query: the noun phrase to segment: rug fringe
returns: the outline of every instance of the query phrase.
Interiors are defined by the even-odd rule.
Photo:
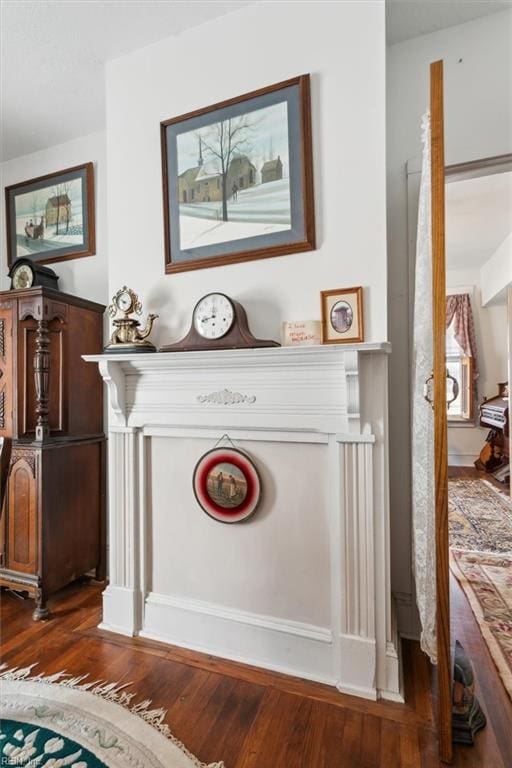
[[[177,747],[199,768],[225,768],[223,761],[209,764],[202,763],[172,733],[169,726],[165,721],[168,711],[162,708],[150,709],[153,700],[148,699],[132,704],[137,694],[124,690],[133,683],[123,684],[101,680],[86,682],[90,676],[86,674],[74,677],[63,671],[47,675],[42,673],[36,675],[31,673],[38,663],[32,664],[26,667],[10,667],[4,663],[0,666],[0,680],[36,682],[47,684],[54,684],[82,691],[86,691],[94,695],[122,706],[129,711],[139,717],[157,730]]]

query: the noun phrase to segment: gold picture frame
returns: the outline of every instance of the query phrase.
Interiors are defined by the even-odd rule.
[[[359,343],[364,341],[363,292],[362,286],[342,289],[334,289],[321,292],[322,344],[328,344]]]

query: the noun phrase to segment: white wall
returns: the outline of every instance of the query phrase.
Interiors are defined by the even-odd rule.
[[[320,318],[319,290],[354,285],[364,285],[366,340],[383,340],[387,338],[386,304],[384,60],[384,6],[377,2],[307,2],[291,4],[284,2],[255,4],[111,62],[107,67],[107,132],[109,232],[108,238],[110,294],[125,283],[140,293],[145,310],[159,313],[153,340],[160,344],[180,338],[188,329],[192,307],[202,294],[220,289],[246,305],[252,330],[257,335],[279,339],[281,320]],[[308,71],[311,75],[315,188],[318,249],[312,252],[170,275],[164,274],[164,254],[159,121],[164,120]]]
[[[506,303],[507,297],[507,293],[506,289],[512,282],[512,231],[482,267],[480,271],[480,278],[482,290],[482,300],[484,304],[497,301]]]
[[[477,383],[479,401],[497,395],[498,391],[497,383],[507,380],[508,355],[507,334],[507,308],[506,303],[485,307],[482,300],[482,290],[480,284],[480,269],[471,270],[448,270],[446,277],[447,293],[461,288],[474,289],[471,298],[478,355],[479,375]],[[449,421],[448,432],[448,464],[454,466],[472,466],[482,448],[489,429],[476,426],[461,425],[451,426]]]
[[[445,117],[446,159],[449,164],[509,153],[512,149],[512,49],[510,42],[512,31],[512,10],[500,13],[391,46],[387,52],[387,165],[389,332],[393,347],[390,378],[390,406],[392,547],[393,587],[403,597],[402,628],[407,630],[407,601],[412,589],[412,576],[410,571],[411,505],[409,474],[410,454],[409,381],[410,359],[410,267],[408,259],[406,161],[421,154],[420,120],[428,105],[429,64],[438,59],[444,59],[445,85]],[[410,611],[410,631],[414,630]]]
[[[66,143],[1,163],[0,170],[3,200],[3,187],[90,161],[94,163],[96,215],[96,255],[48,265],[59,275],[59,289],[65,292],[105,304],[108,298],[107,279],[106,226],[106,141],[104,132],[97,132]],[[10,287],[6,254],[5,207],[0,205],[0,239],[3,255],[0,273],[0,289],[5,290]]]

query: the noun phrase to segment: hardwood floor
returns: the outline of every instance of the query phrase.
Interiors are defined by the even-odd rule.
[[[223,759],[227,768],[438,768],[436,735],[434,731],[429,667],[416,642],[403,642],[407,704],[372,702],[340,694],[331,688],[158,643],[114,635],[96,629],[101,616],[100,585],[93,584],[71,585],[50,600],[51,618],[45,622],[32,622],[32,601],[23,601],[9,592],[1,593],[1,659],[10,666],[24,666],[38,662],[38,670],[50,673],[64,669],[73,674],[89,673],[94,679],[129,682],[140,698],[151,698],[155,705],[168,709],[167,721],[175,735],[204,762]],[[454,765],[472,768],[510,768],[512,751],[512,705],[505,693],[459,585],[453,583],[452,615],[457,636],[467,648],[474,663],[483,706],[489,718],[489,726],[479,735],[476,748],[456,748]]]
[[[503,685],[465,595],[456,578],[451,575],[451,624],[452,644],[457,639],[462,643],[473,664],[475,674],[477,695],[488,717],[492,722],[492,728],[487,727],[478,738],[478,745],[483,755],[493,754],[498,748],[505,766],[512,765],[512,747],[510,734],[512,727],[512,702]],[[508,487],[497,481],[490,475],[473,467],[448,467],[448,479],[462,478],[469,479],[485,479],[502,492],[506,492]],[[488,762],[481,763],[490,768],[494,765],[487,756]]]
[[[458,478],[467,479],[478,479],[476,478],[484,479],[489,482],[499,490],[500,492],[505,493],[509,492],[509,486],[496,480],[491,474],[484,471],[478,470],[474,467],[468,467],[450,466],[448,469],[448,479],[454,479]]]

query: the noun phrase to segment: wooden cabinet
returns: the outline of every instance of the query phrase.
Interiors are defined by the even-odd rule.
[[[0,526],[0,585],[26,591],[36,599],[35,619],[47,616],[46,602],[48,595],[80,576],[93,570],[98,578],[104,578],[105,483],[104,479],[103,388],[99,372],[82,360],[82,355],[99,353],[103,345],[103,306],[46,288],[37,288],[0,293],[0,437],[10,450],[6,486],[0,494],[3,504]]]

